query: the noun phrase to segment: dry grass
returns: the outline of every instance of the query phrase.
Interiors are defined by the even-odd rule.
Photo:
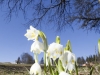
[[[28,71],[27,71],[27,69],[29,70],[32,64],[0,64],[0,75],[29,75]],[[90,67],[80,67],[78,69],[79,72],[78,72],[79,75],[91,75],[89,73],[91,69]],[[92,75],[100,75],[100,65],[96,65],[94,66],[93,74]],[[73,75],[76,75],[75,72],[73,72]],[[48,72],[48,75],[50,75],[50,73]],[[43,65],[42,68],[43,68]],[[28,68],[26,69],[26,68]]]
[[[26,71],[26,67],[29,71],[29,69],[31,65],[32,64],[0,64],[0,75],[29,75],[27,69]]]

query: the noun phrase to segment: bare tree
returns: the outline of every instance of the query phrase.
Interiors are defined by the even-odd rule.
[[[21,62],[20,57],[18,57],[18,59],[16,61],[17,64],[20,64]]]
[[[21,62],[27,64],[33,64],[35,61],[31,55],[27,53],[23,53],[20,58],[21,58]]]
[[[43,56],[40,61],[40,64],[44,64],[44,61]]]
[[[74,11],[75,15],[72,15],[72,19],[71,20],[72,22],[75,21],[79,22],[81,28],[85,28],[89,30],[94,29],[95,31],[99,31],[100,33],[100,4],[98,0],[75,0],[74,4],[75,8],[75,13]]]
[[[33,15],[32,16],[32,18],[30,18],[28,23],[25,23],[29,25],[30,24],[34,24],[34,26],[40,26],[41,28],[41,23],[44,23],[45,22],[48,27],[50,24],[51,28],[52,26],[56,28],[58,30],[67,29],[65,28],[69,26],[73,28],[72,24],[78,24],[75,26],[79,25],[79,28],[84,28],[88,30],[90,30],[95,29],[93,30],[98,31],[100,32],[100,4],[98,0],[0,0],[0,7],[3,7],[1,6],[6,5],[5,8],[7,8],[7,17],[11,19],[11,18],[13,15],[17,15],[21,12],[23,12],[25,18],[29,18],[28,15],[29,14]],[[51,26],[52,22],[54,25]],[[31,11],[31,12],[29,11],[30,9]]]
[[[85,57],[79,57],[77,58],[77,62],[81,67],[81,65],[86,63],[85,59],[83,58]]]

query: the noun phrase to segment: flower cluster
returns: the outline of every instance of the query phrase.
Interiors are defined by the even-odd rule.
[[[42,70],[40,64],[38,62],[38,55],[42,52],[44,52],[44,68],[46,68],[48,65],[49,67],[49,69],[51,73],[51,75],[69,75],[71,74],[73,70],[75,70],[76,57],[75,56],[72,52],[70,42],[69,40],[67,44],[65,48],[61,43],[60,45],[60,37],[58,36],[56,37],[56,41],[52,43],[49,45],[48,45],[46,36],[45,35],[43,32],[38,30],[31,26],[30,25],[30,29],[28,29],[26,34],[25,35],[28,39],[29,40],[33,40],[33,44],[31,45],[31,49],[30,49],[34,54],[35,63],[31,66],[30,71],[30,75],[42,75],[41,71],[42,73]],[[53,72],[56,72],[52,70],[52,63],[51,59],[53,59],[53,62],[54,60],[57,69],[57,73],[56,74]],[[39,41],[39,38],[43,39],[42,40],[42,42]],[[55,62],[56,60],[57,58],[58,60],[58,62]],[[45,71],[45,75],[47,71],[44,69]]]

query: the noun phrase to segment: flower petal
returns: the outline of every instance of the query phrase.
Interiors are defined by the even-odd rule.
[[[71,75],[63,71],[62,72],[61,71],[59,75]]]
[[[31,46],[31,52],[38,54],[40,54],[42,51],[43,53],[44,47],[43,43],[42,43],[37,40],[35,40],[33,44]]]
[[[40,65],[37,63],[35,63],[31,66],[30,71],[30,75],[31,75],[35,74],[36,75],[36,74],[41,75],[41,70],[42,72]]]
[[[50,58],[53,58],[51,59],[55,60],[61,56],[63,54],[64,50],[63,45],[53,42],[54,43],[50,44],[48,49],[47,52]]]
[[[33,27],[31,26],[30,25],[30,29],[27,29],[27,33],[23,36],[25,36],[29,39],[27,40],[36,40],[39,34],[39,31]]]

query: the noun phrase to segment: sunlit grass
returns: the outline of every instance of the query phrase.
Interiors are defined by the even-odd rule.
[[[0,75],[29,75],[28,71],[27,70],[29,70],[32,64],[0,64]],[[89,75],[90,73],[91,67],[78,67],[78,72],[79,70],[78,74],[81,75]],[[100,64],[96,65],[94,65],[94,66],[93,74],[91,75],[100,75],[99,71],[100,73]],[[49,67],[47,70],[47,74],[50,75],[50,72],[48,72]],[[73,71],[73,75],[75,75],[75,71]],[[43,64],[42,66],[42,70],[43,70]],[[44,72],[42,71],[43,75],[44,75]],[[56,73],[56,69],[54,69],[55,71]],[[27,68],[28,69],[26,69],[26,68]]]

